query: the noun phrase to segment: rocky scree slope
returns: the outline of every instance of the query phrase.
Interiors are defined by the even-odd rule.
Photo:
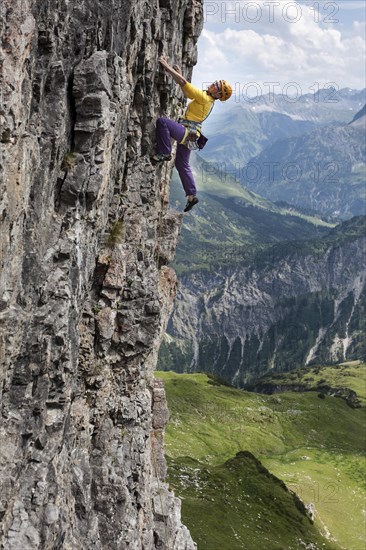
[[[366,299],[365,284],[365,217],[360,216],[337,226],[329,235],[313,241],[278,243],[248,265],[244,260],[242,266],[206,271],[197,271],[183,275],[174,309],[159,357],[160,370],[173,370],[177,372],[194,372],[201,371],[216,374],[234,385],[241,387],[255,380],[268,371],[287,371],[304,365],[318,363],[335,363],[346,360],[363,359],[366,353],[364,340]]]
[[[202,27],[202,2],[198,0],[111,1],[106,4],[95,0],[40,2],[33,0],[4,0],[1,4],[2,43],[1,178],[0,207],[1,228],[0,331],[0,491],[1,547],[7,550],[48,548],[119,549],[193,549],[195,545],[180,520],[180,504],[164,483],[166,469],[162,448],[164,426],[168,415],[163,386],[152,380],[158,349],[176,290],[175,273],[166,265],[173,258],[181,219],[167,210],[170,167],[154,169],[149,161],[156,117],[163,113],[172,117],[183,102],[171,81],[158,70],[157,57],[163,53],[180,63],[188,76],[196,60],[196,43]]]

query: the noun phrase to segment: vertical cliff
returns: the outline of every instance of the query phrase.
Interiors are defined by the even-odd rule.
[[[196,60],[195,45],[202,26],[202,0],[108,0],[56,0],[47,3],[34,0],[3,0],[1,5],[2,37],[1,178],[0,381],[0,542],[3,549],[150,549],[155,548],[190,549],[195,547],[185,527],[181,525],[179,502],[167,489],[162,448],[163,432],[168,415],[163,388],[153,378],[158,348],[175,295],[176,277],[167,264],[173,258],[181,220],[166,209],[171,167],[154,169],[149,160],[156,117],[163,113],[173,117],[183,102],[174,84],[158,69],[157,58],[161,53],[180,63],[188,77]]]

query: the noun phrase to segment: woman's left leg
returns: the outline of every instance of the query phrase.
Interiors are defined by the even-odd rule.
[[[175,162],[175,166],[178,172],[184,189],[187,196],[195,196],[197,193],[197,191],[193,175],[191,168],[189,164],[190,155],[191,151],[186,147],[184,145],[178,144]]]

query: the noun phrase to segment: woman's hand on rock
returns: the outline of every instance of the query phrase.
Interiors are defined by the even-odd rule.
[[[162,56],[160,56],[158,60],[161,65],[165,68],[169,68],[169,65],[166,59]]]

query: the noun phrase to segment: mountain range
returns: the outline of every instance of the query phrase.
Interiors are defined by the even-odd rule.
[[[243,257],[241,264],[215,267],[212,263],[209,269],[181,274],[178,297],[160,353],[159,369],[181,372],[205,371],[219,375],[233,385],[242,387],[269,371],[282,372],[321,361],[328,364],[349,359],[361,359],[366,357],[365,327],[366,299],[365,287],[366,275],[365,260],[366,232],[366,217],[361,216],[340,224],[326,235],[315,239],[280,242],[250,258]]]
[[[210,139],[202,153],[202,158],[220,170],[239,179],[245,187],[273,201],[285,201],[296,207],[315,209],[324,215],[345,219],[351,216],[365,214],[365,170],[366,162],[365,139],[365,126],[362,122],[366,97],[365,92],[348,89],[337,91],[333,88],[321,90],[314,94],[306,94],[294,99],[282,94],[269,94],[249,100],[236,102],[226,109],[221,108],[205,122],[205,132]]]
[[[301,168],[301,181],[284,185],[278,175],[282,171],[275,165],[271,187],[261,178],[250,189],[244,185],[241,171],[227,169],[227,165],[234,166],[238,148],[228,146],[233,139],[233,132],[221,130],[226,146],[226,164],[207,160],[207,154],[192,156],[193,171],[198,185],[200,201],[192,214],[185,217],[174,266],[180,277],[180,287],[176,304],[160,354],[159,368],[187,372],[202,370],[220,375],[231,383],[242,386],[268,371],[285,371],[318,361],[331,362],[366,357],[363,318],[366,306],[364,242],[365,228],[364,128],[356,122],[363,120],[360,105],[365,93],[344,90],[338,93],[339,102],[327,104],[321,94],[317,102],[313,96],[304,96],[296,104],[287,102],[286,107],[292,117],[308,117],[312,131],[275,140],[274,135],[284,135],[294,121],[288,114],[268,111],[269,97],[260,99],[257,116],[241,105],[234,104],[229,113],[239,112],[234,134],[240,135],[240,121],[262,120],[269,144],[250,163],[268,167],[269,163],[295,164]],[[179,181],[173,178],[170,201],[180,208],[184,200]],[[285,98],[276,96],[271,102],[277,110],[284,109]],[[311,174],[315,162],[328,168],[326,174]],[[331,170],[338,166],[337,181],[333,181]],[[243,129],[243,139],[249,138]]]
[[[204,160],[212,162],[225,162],[228,168],[233,168],[237,162],[241,168],[252,158],[258,154],[266,147],[283,138],[302,135],[311,131],[320,126],[331,124],[348,124],[360,110],[366,102],[366,90],[359,91],[348,89],[337,91],[330,89],[325,89],[313,94],[307,94],[294,98],[281,94],[268,94],[252,98],[237,98],[230,104],[216,107],[211,115],[204,123],[204,132],[209,140],[202,154]]]
[[[239,180],[223,172],[213,164],[205,162],[199,155],[195,155],[192,160],[193,171],[198,185],[200,201],[195,210],[194,215],[184,219],[174,267],[178,273],[191,272],[197,269],[211,269],[211,265],[231,265],[242,262],[244,257],[248,259],[260,250],[264,250],[274,243],[289,240],[312,238],[326,234],[335,224],[322,218],[310,210],[300,210],[288,205],[276,204],[245,188]],[[180,183],[175,174],[171,189],[171,203],[179,209],[183,207],[184,199]]]
[[[273,201],[285,201],[295,206],[304,206],[319,211],[324,215],[346,219],[352,216],[364,214],[366,210],[365,168],[366,164],[365,130],[362,125],[324,125],[323,126],[303,135],[278,140],[251,159],[243,171],[241,180],[248,188]]]

